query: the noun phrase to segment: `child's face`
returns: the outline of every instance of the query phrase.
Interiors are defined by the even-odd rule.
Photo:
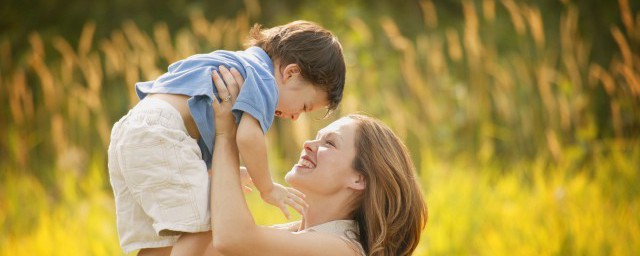
[[[320,109],[328,104],[327,99],[327,93],[319,89],[302,77],[296,64],[291,64],[282,69],[276,68],[276,83],[278,84],[279,92],[279,100],[276,109],[275,116],[286,119],[296,120],[300,114]],[[281,70],[284,72],[277,72],[277,70]]]

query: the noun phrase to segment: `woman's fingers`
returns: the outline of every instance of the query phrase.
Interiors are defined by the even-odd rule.
[[[238,89],[240,89],[243,87],[244,83],[244,78],[238,70],[232,67],[230,70],[231,73],[235,80],[238,84]]]
[[[218,97],[220,98],[222,102],[229,102],[233,105],[237,97],[244,82],[244,78],[242,76],[239,71],[234,68],[229,69],[222,65],[218,67],[217,73],[215,70],[212,73],[212,79],[218,93]],[[214,105],[216,104],[214,100]],[[217,103],[221,103],[218,101]]]
[[[237,98],[238,94],[239,94],[240,86],[244,81],[239,81],[236,76],[234,76],[232,72],[227,68],[224,66],[220,66],[219,69],[221,75],[223,80],[226,85],[227,90],[233,101]],[[236,71],[235,72],[239,74],[236,69]]]
[[[224,102],[228,101],[230,99],[227,97],[231,96],[228,91],[225,85],[225,83],[222,79],[218,72],[214,70],[212,73],[212,79],[215,86],[218,92],[218,95],[222,100]],[[217,100],[213,100],[215,105],[215,102],[219,102]]]
[[[217,89],[219,95],[213,99],[212,106],[214,113],[216,129],[215,130],[215,136],[222,136],[226,134],[230,136],[235,136],[235,130],[238,128],[235,124],[233,115],[232,114],[232,96],[228,91],[222,78],[217,71],[212,71],[212,78],[214,85]],[[219,101],[218,97],[221,99]]]

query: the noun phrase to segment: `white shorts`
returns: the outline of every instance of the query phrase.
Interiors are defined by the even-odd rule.
[[[145,98],[113,126],[108,153],[108,166],[111,184],[114,194],[116,206],[117,228],[121,246],[126,253],[143,248],[152,248],[173,246],[182,232],[196,233],[210,230],[209,193],[209,179],[206,166],[201,156],[201,152],[196,141],[188,135],[186,128],[178,111],[165,101],[155,99]]]

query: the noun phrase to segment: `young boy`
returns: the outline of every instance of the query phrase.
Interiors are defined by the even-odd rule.
[[[121,245],[126,252],[142,249],[141,253],[169,251],[180,235],[210,231],[210,217],[208,201],[209,182],[207,171],[210,167],[215,134],[213,112],[211,107],[214,97],[229,101],[229,95],[218,95],[212,82],[212,73],[219,71],[224,76],[237,71],[246,79],[233,107],[234,114],[238,123],[237,141],[240,154],[256,187],[265,201],[282,209],[289,218],[286,208],[288,192],[282,185],[273,182],[268,169],[265,136],[275,116],[296,120],[300,114],[325,107],[330,111],[335,109],[341,100],[345,78],[345,65],[340,43],[332,33],[311,22],[297,21],[265,30],[258,25],[253,27],[248,50],[235,52],[219,50],[208,54],[198,54],[170,65],[167,72],[155,80],[136,84],[136,91],[141,101],[113,126],[109,150],[109,172],[116,202],[117,225]]]

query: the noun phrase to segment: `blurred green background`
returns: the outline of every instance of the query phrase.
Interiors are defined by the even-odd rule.
[[[344,102],[331,120],[318,120],[317,115],[304,116],[296,122],[277,120],[268,136],[271,168],[279,180],[297,158],[302,142],[335,118],[348,113],[363,112],[383,120],[403,138],[412,153],[429,208],[430,218],[415,255],[640,255],[640,17],[640,2],[633,0],[566,0],[334,1],[256,0],[234,1],[163,1],[3,0],[0,7],[0,255],[122,255],[115,228],[114,204],[106,167],[106,154],[111,126],[137,101],[132,85],[139,80],[151,80],[164,72],[168,64],[191,55],[221,49],[240,50],[251,25],[257,22],[271,27],[299,19],[314,20],[337,34],[344,47],[348,69]],[[258,223],[269,224],[285,221],[278,210],[264,204],[256,195],[247,195]]]

